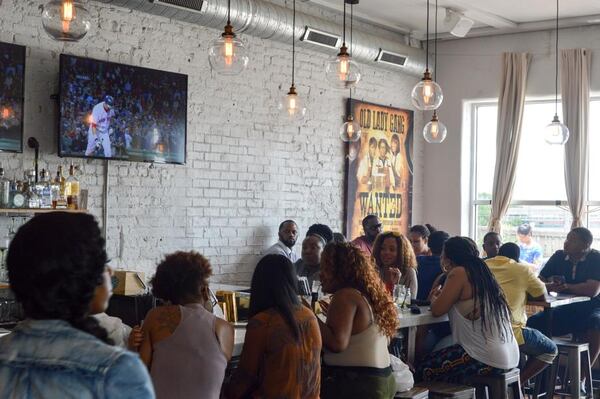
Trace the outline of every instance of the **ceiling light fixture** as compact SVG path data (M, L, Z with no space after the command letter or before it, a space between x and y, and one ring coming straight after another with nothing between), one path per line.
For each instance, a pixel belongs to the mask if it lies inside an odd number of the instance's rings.
M228 0L227 19L227 23L220 38L213 41L209 49L209 63L212 69L216 72L223 75L237 75L246 69L249 59L248 52L242 40L237 37L233 30L230 17L231 11L231 0Z
M293 18L292 41L292 60L291 83L290 89L278 105L278 109L284 114L287 119L294 120L302 119L306 115L306 110L301 99L298 95L295 85L295 49L296 23L296 0L293 0Z
M474 24L474 21L466 17L461 13L448 9L446 9L446 16L445 21L447 25L451 26L449 33L457 37L465 37L468 33Z
M355 142L359 140L361 136L362 132L361 128L359 123L355 121L350 111L351 110L352 96L352 87L349 90L349 100L347 110L347 114L345 122L342 125L340 129L340 137L343 142ZM354 3L350 3L350 16L350 49L352 52L353 44L353 5L358 4L358 0Z
M443 95L441 87L432 79L429 69L429 0L427 0L427 4L426 43L426 68L422 80L416 84L411 93L412 104L419 110L424 111L438 109L443 100Z
M423 135L426 142L431 143L441 143L445 140L447 133L447 129L445 125L439 121L437 114L437 110L434 110L432 118L430 122L426 124L423 130ZM437 30L438 22L438 0L435 0L435 19L434 52L434 80L437 80L437 44L438 34Z
M357 63L352 59L350 54L346 45L346 4L358 4L358 0L344 0L343 17L343 43L337 56L326 64L326 76L332 87L340 89L346 89L354 87L357 85L361 78L361 73Z
M551 123L545 127L544 132L545 141L549 144L556 145L563 145L568 141L569 135L569 128L561 122L558 116L558 39L559 31L558 33L559 15L559 0L556 0L556 30L555 53L555 114Z
M75 42L81 40L87 33L91 26L90 14L80 1L74 0L52 0L43 6L42 18L43 29L47 32L49 36L58 41L64 41Z

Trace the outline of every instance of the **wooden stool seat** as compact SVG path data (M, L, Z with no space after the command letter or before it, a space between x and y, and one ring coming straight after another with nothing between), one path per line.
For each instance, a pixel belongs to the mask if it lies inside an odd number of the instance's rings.
M424 399L428 398L429 394L429 390L427 388L421 387L415 387L410 390L403 392L397 392L395 396L394 395L394 399Z
M592 374L591 369L589 347L588 343L580 343L559 339L553 339L558 348L558 354L551 368L551 374L548 389L549 398L553 395L557 372L561 356L566 356L567 360L567 366L565 374L563 378L564 388L566 388L567 381L571 383L569 393L572 398L581 398L580 385L582 371L586 379L586 390L589 397L593 396ZM581 370L582 356L584 361L584 369Z
M421 383L417 386L429 389L429 398L433 399L440 398L475 399L475 388L463 385L454 384L442 382L428 382L426 383Z
M515 399L522 398L522 394L520 382L520 369L512 369L503 374L483 375L479 375L468 378L468 383L476 387L477 397L479 399L484 399L489 397L491 399L506 399L508 391L511 390Z

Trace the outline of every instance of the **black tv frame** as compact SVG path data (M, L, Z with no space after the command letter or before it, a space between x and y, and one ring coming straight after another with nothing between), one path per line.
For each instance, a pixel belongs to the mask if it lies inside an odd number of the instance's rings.
M94 58L77 56L69 54L61 53L59 61L59 89L57 99L58 105L57 132L57 153L60 158L98 159L103 160L108 160L130 162L148 163L152 164L156 163L161 164L184 165L187 163L187 146L188 142L187 138L188 132L188 94L189 90L188 81L188 75L172 72L132 65L100 60ZM134 69L155 72L162 72L181 76L185 81L186 92L184 109L185 115L184 146L183 162L179 162L155 160L131 159L127 159L116 157L106 157L78 155L69 155L61 153L61 132L62 110L61 104L62 98L62 91L63 61L66 57L79 59L89 61L89 60L110 65L135 68Z
M23 75L21 91L22 92L21 103L21 110L20 133L20 148L16 150L10 149L5 149L0 147L0 153L23 153L24 130L25 110L25 98L26 80L25 76L26 72L26 47L12 43L0 42L0 46L4 45L14 47L22 52L23 68Z

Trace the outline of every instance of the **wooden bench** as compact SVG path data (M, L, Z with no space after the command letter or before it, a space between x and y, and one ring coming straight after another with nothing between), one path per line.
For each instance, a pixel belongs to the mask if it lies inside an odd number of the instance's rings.
M512 398L517 399L522 399L522 392L520 382L520 369L513 369L503 374L485 375L481 375L473 376L468 379L467 383L476 387L477 399L506 399L509 391L512 391Z

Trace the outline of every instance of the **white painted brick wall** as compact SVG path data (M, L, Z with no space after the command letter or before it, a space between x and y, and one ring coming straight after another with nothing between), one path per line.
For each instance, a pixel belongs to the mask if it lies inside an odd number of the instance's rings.
M39 0L3 0L0 4L0 40L27 46L25 139L34 135L41 144L41 166L55 172L58 164L67 164L70 159L59 159L56 154L57 105L48 97L58 90L58 55L66 53L187 74L189 78L187 165L157 165L153 170L143 163L111 162L109 168L109 185L107 250L114 266L153 273L154 267L164 254L177 250L195 249L210 258L215 274L214 281L248 283L260 253L275 241L279 222L290 217L298 222L302 236L311 223L326 223L339 232L343 218L344 154L338 131L344 112L347 93L329 89L324 76L326 55L300 48L297 54L297 86L308 107L308 119L298 128L277 121L276 103L289 87L291 55L289 45L245 36L252 53L248 70L242 76L223 78L211 72L207 58L207 48L220 31L92 2L87 5L94 19L93 29L81 43L64 44L51 40L41 28ZM410 91L418 78L362 65L363 79L355 95L357 99L411 109ZM82 187L90 190L89 209L101 221L104 161L74 159L83 172ZM0 159L9 177L18 176L32 164L33 152L26 147L24 154L0 154ZM421 134L417 134L415 149L415 187L413 220L420 221L422 150ZM301 3L299 9L332 19L340 17ZM422 130L423 114L415 113L415 133ZM4 230L8 221L1 221Z

